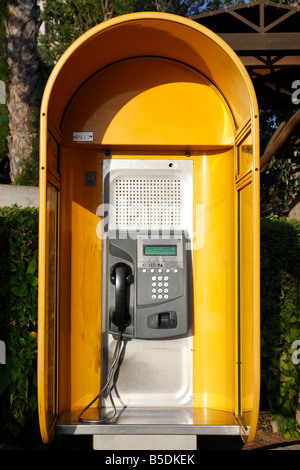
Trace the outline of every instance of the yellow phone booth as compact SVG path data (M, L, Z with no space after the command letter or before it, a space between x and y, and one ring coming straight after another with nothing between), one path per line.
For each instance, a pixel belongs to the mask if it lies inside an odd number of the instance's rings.
M198 436L239 436L250 444L255 437L259 407L260 367L259 292L259 131L257 102L251 81L239 59L226 43L206 28L186 18L163 13L146 12L126 15L108 20L88 31L72 44L54 67L45 90L41 109L40 156L39 306L38 325L38 402L41 436L45 443L51 442L55 434L93 434L95 449L195 449Z

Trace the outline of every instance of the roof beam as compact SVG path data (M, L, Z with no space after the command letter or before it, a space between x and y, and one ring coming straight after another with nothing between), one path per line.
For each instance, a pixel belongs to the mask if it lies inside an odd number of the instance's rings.
M235 11L233 10L227 10L227 14L228 13L239 20L240 21L248 26L257 32L261 31L260 30L259 26L256 25L252 22L243 17Z
M300 49L300 32L288 33L265 33L261 32L259 33L218 33L219 36L237 52L242 51L266 51L270 54L271 51L282 51L293 50L298 52Z
M276 20L271 23L267 26L264 26L264 30L262 31L266 32L270 30L271 29L284 21L289 17L297 13L297 12L296 8L295 11L289 11L285 14Z
M275 56L275 58L271 57L270 60L267 56L261 57L263 56L239 55L240 59L246 67L264 68L273 66L277 68L290 67L299 68L300 64L300 56Z

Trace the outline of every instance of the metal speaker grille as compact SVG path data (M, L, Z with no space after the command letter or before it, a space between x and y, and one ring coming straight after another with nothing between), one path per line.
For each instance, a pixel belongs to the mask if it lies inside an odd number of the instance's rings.
M180 227L182 223L182 187L180 179L156 178L120 178L115 180L115 220L117 228L142 227L162 228L166 227L175 229Z

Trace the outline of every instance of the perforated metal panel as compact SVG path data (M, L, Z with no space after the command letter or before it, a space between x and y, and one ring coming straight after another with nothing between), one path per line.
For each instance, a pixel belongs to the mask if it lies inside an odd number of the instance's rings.
M116 230L185 230L192 224L193 186L192 171L193 167L191 161L171 160L132 160L114 159L105 161L103 169L104 175L105 202L109 202L109 230Z
M115 180L114 190L115 192L115 220L117 228L132 226L147 227L169 227L173 229L180 228L182 221L182 187L180 179L166 178L119 178Z

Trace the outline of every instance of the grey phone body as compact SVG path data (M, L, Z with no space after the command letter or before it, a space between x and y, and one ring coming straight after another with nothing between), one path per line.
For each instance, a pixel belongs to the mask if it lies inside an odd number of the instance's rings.
M154 339L178 337L187 334L191 329L188 304L188 282L191 278L191 258L187 256L193 225L193 162L185 160L129 159L113 159L103 161L103 256L103 310L107 331L115 336L121 328L124 338ZM119 320L126 313L126 320L121 327L115 319ZM126 302L126 312L119 312L119 310ZM126 283L121 278L126 273Z
M132 238L128 232L126 238L121 234L113 239L107 239L107 272L111 275L115 266L121 263L128 265L131 270L131 283L126 287L127 291L126 298L128 303L126 306L130 319L124 331L123 336L145 339L169 338L186 334L188 329L187 275L187 268L186 243L184 233L163 234L148 238L145 234L132 234ZM116 307L116 286L110 280L107 284L108 331L113 334L117 334L119 328L113 324L112 317Z

